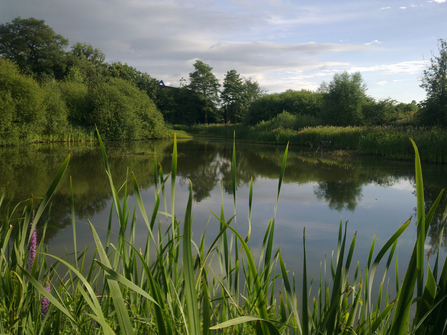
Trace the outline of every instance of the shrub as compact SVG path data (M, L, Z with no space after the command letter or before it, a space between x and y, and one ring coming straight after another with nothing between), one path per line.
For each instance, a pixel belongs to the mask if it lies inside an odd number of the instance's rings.
M0 123L0 127L3 131L0 135L0 143L5 144L10 144L28 142L35 140L43 128L45 119L45 106L44 101L45 97L45 93L39 86L37 82L28 76L21 74L17 66L11 61L0 58L0 109L3 119Z
M88 118L88 123L92 125L96 124L98 128L106 139L111 140L128 140L153 138L166 136L167 132L162 116L151 99L143 92L125 80L118 78L110 78L108 81L91 90L89 94L92 105L92 111Z

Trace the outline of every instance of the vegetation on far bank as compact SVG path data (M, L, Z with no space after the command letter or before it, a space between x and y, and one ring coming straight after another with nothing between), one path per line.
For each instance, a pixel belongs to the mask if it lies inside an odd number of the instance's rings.
M288 143L309 146L318 141L331 141L331 147L356 150L360 153L385 155L394 158L411 158L411 149L405 139L411 135L421 147L424 161L446 162L444 128L447 124L447 41L439 40L439 55L434 55L422 75L422 86L427 92L426 100L420 102L400 103L391 98L378 100L367 95L367 88L360 73L336 73L331 82L321 84L317 91L295 90L269 94L252 78L244 78L235 70L227 71L222 84L212 72L213 68L200 60L196 61L188 80L181 78L179 88L167 87L149 75L121 62L107 63L102 52L88 44L77 42L67 52L68 40L57 34L41 20L18 18L0 25L0 145L27 143L37 141L66 141L95 139L95 124L106 140L129 140L171 137L170 125L182 124L189 128L180 128L192 133L232 136L232 129L238 129L236 136L248 141L272 143ZM209 123L232 125L225 127Z
M210 136L231 139L235 136L239 140L247 142L277 144L286 144L302 146L317 151L319 141L331 141L324 146L324 151L336 149L347 150L355 150L357 154L378 155L394 159L412 159L412 148L407 138L413 138L421 150L421 160L426 162L441 163L447 163L447 132L446 128L407 126L381 126L367 127L363 126L351 127L320 126L303 128L299 130L282 126L282 120L289 122L295 118L287 113L282 113L269 122L261 123L253 127L248 127L242 124L234 125L199 125L188 127L175 125L174 129L182 129L195 136Z

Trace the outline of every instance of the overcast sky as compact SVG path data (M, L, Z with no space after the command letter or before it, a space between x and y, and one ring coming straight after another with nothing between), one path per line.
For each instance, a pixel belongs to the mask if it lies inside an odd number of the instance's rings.
M330 0L296 1L270 0L179 0L168 1L137 0L0 0L0 23L9 22L16 17L42 19L59 34L69 39L70 46L78 42L86 42L105 53L107 62L122 61L172 86L179 86L180 78L188 79L197 58L213 67L213 73L222 81L227 71L234 69L244 77L251 77L270 93L304 89L316 90L323 81L329 82L335 73L360 71L368 87L367 93L377 99L390 98L405 102L425 99L425 91L419 87L421 74L434 52L437 56L438 38L447 39L447 0L435 0L418 2L370 0L366 1Z

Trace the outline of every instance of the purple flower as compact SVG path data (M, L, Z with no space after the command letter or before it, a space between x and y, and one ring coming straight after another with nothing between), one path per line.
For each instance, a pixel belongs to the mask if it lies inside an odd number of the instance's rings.
M49 299L44 296L42 296L41 301L41 316L42 320L44 319L48 311L50 303ZM45 288L49 294L50 292L50 283L51 282L47 281L45 287Z
M37 236L36 229L34 229L31 234L31 238L29 244L29 264L30 270L32 267L36 256L37 250ZM32 228L33 222L30 222L30 228Z

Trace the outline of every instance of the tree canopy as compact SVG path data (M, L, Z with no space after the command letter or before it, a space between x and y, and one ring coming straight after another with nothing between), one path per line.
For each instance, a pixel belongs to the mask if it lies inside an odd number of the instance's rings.
M439 44L438 46L439 52L438 56L433 55L426 69L423 71L421 87L425 89L427 93L427 97L422 103L422 107L420 115L421 122L428 125L432 125L437 124L447 126L447 41L439 38Z
M204 112L205 112L205 123L209 122L208 121L208 115L216 113L217 109L216 106L219 101L219 91L220 85L218 80L215 75L211 72L213 68L203 62L204 61L197 60L193 66L195 70L189 74L190 82L188 88L192 91L201 94L205 101L206 105Z
M246 104L246 98L244 81L237 72L236 70L228 71L224 79L223 86L223 90L221 94L221 99L226 108L227 114L225 118L227 122L231 120L231 121L236 122L242 121L245 114Z
M324 93L322 116L325 123L330 125L341 126L358 125L362 123L363 116L362 109L367 100L366 91L366 86L359 71L350 75L346 71L340 74L336 73L329 85L323 82L319 90Z
M11 23L0 24L0 55L13 61L18 64L22 71L39 76L45 74L61 78L64 68L64 64L63 60L65 52L64 50L68 44L68 40L54 32L53 29L46 25L44 20L39 20L32 18L24 19L17 17Z

